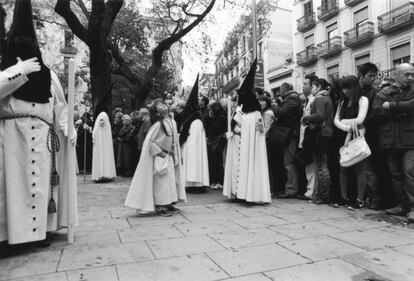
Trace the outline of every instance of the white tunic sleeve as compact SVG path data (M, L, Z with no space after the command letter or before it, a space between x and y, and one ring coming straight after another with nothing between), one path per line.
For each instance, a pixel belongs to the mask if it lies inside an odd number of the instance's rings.
M52 70L51 72L51 88L52 94L54 97L54 108L55 124L56 128L63 132L64 136L67 137L67 125L68 127L67 119L68 115L67 108L67 104L64 95L63 89L57 76Z
M28 81L27 77L21 69L20 66L15 65L8 68L1 72L0 73L0 99L2 99L8 95L12 94L12 93Z

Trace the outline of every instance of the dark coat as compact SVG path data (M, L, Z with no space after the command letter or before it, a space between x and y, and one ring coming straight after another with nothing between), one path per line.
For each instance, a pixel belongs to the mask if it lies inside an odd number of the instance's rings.
M298 136L300 122L303 112L302 103L299 94L294 91L290 91L283 97L283 101L279 105L279 106L274 109L275 119L276 117L276 123L278 126L287 127L293 130L294 136Z
M381 148L406 149L414 149L414 88L412 85L405 89L401 89L394 84L388 87L383 88L375 97L373 107L373 112L376 122L378 125L378 146ZM381 105L385 102L389 102L390 104L389 110L383 109Z
M321 136L332 137L334 124L333 126L334 117L335 113L334 112L334 106L331 98L328 91L324 90L315 95L314 101L311 106L311 114L303 118L304 122L308 122L312 125L319 127L321 126Z

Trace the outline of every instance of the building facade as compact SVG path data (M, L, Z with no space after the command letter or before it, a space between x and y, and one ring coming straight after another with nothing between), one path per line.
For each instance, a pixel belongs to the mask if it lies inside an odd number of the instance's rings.
M294 52L296 56L296 70L297 74L295 84L300 85L300 90L304 76L308 74L315 74L320 77L329 79L335 77L350 75L356 75L358 66L366 62L371 62L376 64L380 70L377 79L393 75L393 71L398 64L412 61L414 57L414 2L409 0L303 0L295 2L293 9L293 18L296 29L294 33Z
M292 72L294 71L286 66L292 58L292 28L291 21L292 13L290 0L280 0L271 12L267 15L270 25L265 33L263 29L259 19L257 28L258 32L257 52L258 62L258 70L256 77L256 86L270 92L276 92L283 82L292 82ZM228 36L223 49L217 56L215 62L214 91L216 98L234 95L236 90L247 73L253 60L253 46L251 22L251 16L242 16L236 27ZM263 79L257 79L259 77L263 77ZM281 22L286 23L282 25Z

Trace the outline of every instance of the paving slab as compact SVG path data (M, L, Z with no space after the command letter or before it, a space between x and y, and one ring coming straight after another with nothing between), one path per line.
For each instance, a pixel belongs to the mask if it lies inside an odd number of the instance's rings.
M354 265L338 259L334 259L323 261L310 264L300 265L288 268L267 272L263 273L274 281L350 281L356 281L379 280L386 281L382 279L374 279L377 275Z
M245 248L263 245L274 244L278 242L291 240L291 238L268 229L264 228L248 230L243 230L235 232L213 233L208 235L225 247L229 249L236 249Z
M172 238L182 237L183 236L175 227L171 226L144 226L140 225L135 227L131 229L119 229L119 233L122 243L131 242L135 242L149 240L154 240Z
M117 266L119 278L119 281L161 281L165 280L172 281L206 281L223 279L229 276L210 259L204 255L192 255L194 256L189 256L152 261L120 265Z
M234 277L266 271L307 263L310 261L298 255L297 255L286 249L278 245L267 245L265 246L261 246L236 250L231 250L209 253L208 254L214 261L217 264L232 277Z
M288 224L288 222L282 219L273 216L267 215L269 216L262 216L252 217L237 219L231 220L238 224L247 229L251 229L262 228L281 225Z
M303 239L311 237L324 235L336 233L343 232L341 229L321 223L321 222L312 221L310 222L306 222L298 224L282 225L272 227L268 227L277 232L292 238L293 239Z
M84 247L90 245L97 245L116 244L120 243L120 240L118 232L116 229L103 229L98 231L100 232L94 231L83 231L74 233L74 244L67 244L67 234L60 235L54 239L51 248L69 248Z
M363 249L352 246L351 245L330 237L326 236L321 236L307 239L290 241L282 242L278 244L292 251L313 261L319 261L334 258L351 254L363 251Z
M187 236L190 235L200 235L214 233L221 233L228 232L241 231L245 229L233 222L229 221L208 221L203 223L192 223L182 224L176 225L177 229L178 229Z
M217 212L199 213L192 214L190 213L183 213L182 215L192 222L197 223L197 222L214 221L226 220L233 219L237 219L246 217L246 216L234 210L229 210L224 212L216 211Z
M374 221L366 219L359 218L353 217L348 217L344 218L337 218L325 220L321 220L322 223L342 229L345 231L353 231L364 230L368 229L373 228L388 226L389 224L385 222Z
M133 228L136 226L158 226L156 225L163 226L169 225L171 226L176 224L185 223L189 223L190 221L182 215L177 214L170 217L152 216L136 216L126 217L126 218Z
M70 271L67 271L67 273L68 281L84 281L82 280L89 281L118 281L117 273L116 270L115 266L112 266L108 267L102 267L86 269Z
M14 279L8 281L68 281L67 276L65 272L57 272L59 273L55 273L40 275L33 275L29 277Z
M79 212L78 217L79 215L79 220L80 224L86 223L92 220L103 219L110 219L111 217L111 216L110 212L106 210L107 211L99 211L83 212Z
M61 259L59 263L58 271L62 271L78 269L82 269L96 267L103 267L117 264L128 263L145 260L152 260L154 257L145 242L139 242L137 243L131 243L112 245L106 245L94 247L88 247L68 249L64 249Z
M24 254L17 256L5 258L0 259L0 280L4 280L28 276L33 275L39 275L43 274L56 272L56 271L61 254L61 250L48 250L39 252Z
M412 229L405 228L393 226L389 226L391 227L385 227L379 228L377 229L381 231L383 230L404 238L414 241L414 230Z
M75 229L76 232L83 231L96 231L98 230L111 228L114 229L122 229L129 228L130 226L127 221L126 219L121 218L117 219L106 218L102 219L90 220L86 223L81 224L77 227Z
M267 277L263 274L251 274L253 275L249 275L238 277L226 279L223 280L240 281L270 281L271 279Z
M393 249L406 254L414 257L414 244L410 244L412 245L401 246L393 248Z
M392 233L383 231L376 229L370 229L363 231L357 231L342 233L330 234L330 236L353 245L369 250L381 249L382 248L389 247L406 245L412 243L412 240L402 237Z
M391 249L383 249L372 251L359 253L347 256L340 258L357 266L364 268L388 279L394 281L412 281L414 274L414 257L395 251Z
M208 252L215 251L224 250L225 248L211 238L207 236L203 235L204 236L192 236L177 238L166 239L164 240L148 241L148 244L156 258L158 259L188 255L200 254Z

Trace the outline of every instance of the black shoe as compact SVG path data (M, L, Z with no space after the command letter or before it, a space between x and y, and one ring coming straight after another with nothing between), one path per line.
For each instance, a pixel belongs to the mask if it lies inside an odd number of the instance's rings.
M345 199L341 198L340 201L334 204L333 207L337 208L342 207L348 206L349 204L349 199Z
M298 194L296 197L297 199L302 200L308 201L312 200L312 199L308 197L303 194Z
M40 248L46 248L50 246L52 242L50 238L46 238L46 239L39 241L33 243L33 246Z
M368 205L368 209L375 210L379 210L381 209L379 204L374 202L372 202Z
M291 195L286 193L280 193L276 195L277 198L282 199L291 199L296 197L295 195Z
M414 211L410 211L407 215L408 219L408 223L414 223Z
M160 209L156 209L156 215L166 217L171 217L172 215L168 210L163 208L158 208Z
M365 207L365 202L362 200L357 199L355 203L348 207L348 209L353 210L359 210Z
M315 199L310 202L313 204L318 205L325 204L329 204L329 201L327 200L319 199Z
M385 213L389 215L403 216L407 216L407 214L411 211L408 209L404 208L400 206L399 206L385 210Z
M177 208L173 205L169 205L167 208L168 211L174 213L181 213L181 210Z

